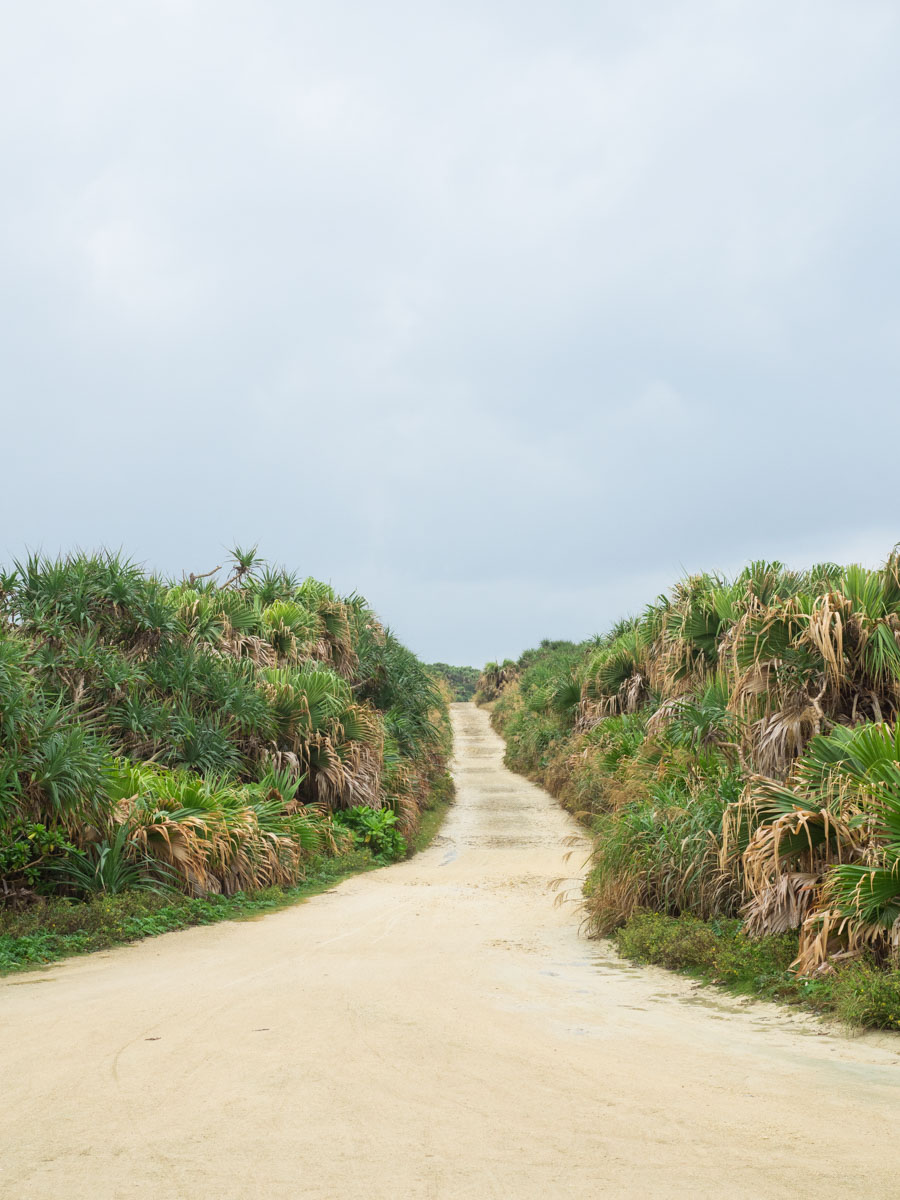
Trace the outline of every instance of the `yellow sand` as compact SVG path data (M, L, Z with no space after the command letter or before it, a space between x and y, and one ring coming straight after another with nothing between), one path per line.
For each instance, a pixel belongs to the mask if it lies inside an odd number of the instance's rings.
M455 705L457 802L435 846L408 863L356 878L311 902L255 921L195 929L11 978L0 984L0 1194L9 1198L185 1197L194 1200L397 1197L462 1198L699 1197L722 1198L900 1196L900 1157L896 1136L900 1105L900 1043L889 1036L848 1039L796 1014L722 997L667 973L620 964L607 946L581 937L576 907L555 905L554 879L582 872L584 844L567 865L564 841L579 831L548 795L502 768L502 744L479 709Z

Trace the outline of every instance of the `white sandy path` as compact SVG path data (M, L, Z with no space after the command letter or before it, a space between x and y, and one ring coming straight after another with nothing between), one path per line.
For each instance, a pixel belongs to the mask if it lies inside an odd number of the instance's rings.
M889 1037L845 1039L801 1016L726 999L662 971L630 968L578 933L578 912L554 905L553 880L581 866L564 864L564 840L578 830L546 794L502 768L502 744L479 709L455 705L457 803L434 847L408 863L347 881L331 893L264 919L185 931L10 979L0 985L0 1194L8 1198L182 1197L201 1200L374 1197L494 1198L615 1197L900 1197L900 1043Z

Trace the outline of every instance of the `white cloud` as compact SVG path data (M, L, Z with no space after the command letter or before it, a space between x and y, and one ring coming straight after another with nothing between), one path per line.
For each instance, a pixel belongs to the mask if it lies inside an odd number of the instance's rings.
M678 571L765 557L884 557L892 537L882 532L894 505L898 303L892 286L900 265L894 229L900 182L895 126L900 14L891 2L661 0L633 6L589 3L413 5L157 0L48 3L11 13L0 50L0 145L8 181L0 196L4 429L18 455L9 464L1 551L114 541L171 570L204 562L233 536L259 537L268 553L363 590L432 657L477 657L483 644L589 628L651 597L637 594Z

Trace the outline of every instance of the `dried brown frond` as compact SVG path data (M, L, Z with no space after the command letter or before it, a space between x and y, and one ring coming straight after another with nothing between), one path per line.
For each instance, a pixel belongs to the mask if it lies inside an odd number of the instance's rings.
M343 756L343 777L340 804L345 807L367 806L378 809L381 805L381 779L382 757L378 747L363 743L353 742Z
M827 592L816 599L807 623L806 638L822 657L826 675L836 691L840 691L846 682L846 666L844 652L844 624L849 606L847 598Z
M816 898L821 879L819 873L785 872L776 878L775 882L755 893L742 910L746 931L753 937L782 933L788 930L800 928Z
M754 830L741 858L745 891L750 894L743 910L748 929L754 936L780 933L790 928L804 928L821 908L830 865L858 860L863 850L854 823L860 811L850 788L838 792L831 807L812 807L805 797L802 784L788 785L758 775L751 780L740 803L730 808L723 823L722 863L733 861L741 827Z
M858 957L865 952L873 952L880 957L889 953L895 964L900 956L900 917L888 927L842 912L835 903L834 878L826 876L820 891L818 907L807 916L801 928L798 957L792 965L799 975L811 975L830 970L834 964L844 960ZM883 861L883 855L869 847L867 852L860 856L864 859ZM861 878L858 890L864 885Z
M662 702L648 720L646 727L648 736L655 736L663 732L682 708L686 698L682 696L672 696Z
M803 752L810 739L822 730L824 714L818 699L799 694L789 698L782 710L760 719L752 724L750 731L750 755L756 769L760 774L773 778L784 778L794 762Z
M234 629L228 620L227 616L223 616L224 629L223 635L217 644L216 649L219 653L239 659L246 658L261 667L272 667L277 665L277 654L273 646L267 641L255 635L241 634Z
M607 715L605 703L598 701L583 694L578 709L575 727L577 733L587 732L604 720Z
M137 809L129 813L127 819L135 844L149 857L158 859L172 869L180 879L186 891L198 895L221 892L222 885L213 868L227 859L229 850L228 836L223 823L214 815L173 817L164 810L158 809L148 813Z
M289 770L294 778L304 773L305 767L301 762L300 757L294 752L280 749L276 747L270 747L263 752L263 760L271 765L275 770Z

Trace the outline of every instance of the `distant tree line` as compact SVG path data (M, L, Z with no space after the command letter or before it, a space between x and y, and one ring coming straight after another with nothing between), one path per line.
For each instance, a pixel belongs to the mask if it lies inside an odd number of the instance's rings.
M450 689L454 701L463 702L473 699L480 675L479 669L467 666L454 666L441 662L429 664L428 669L435 675L446 682Z

